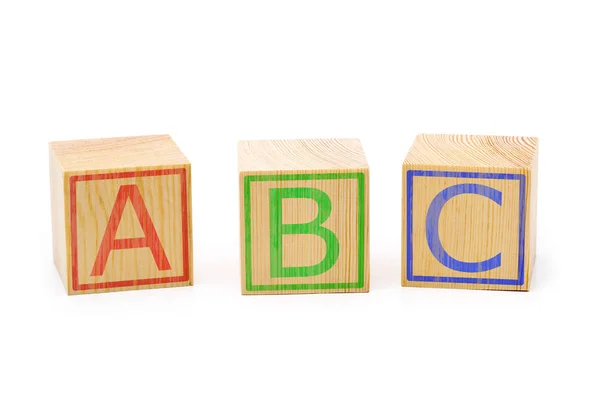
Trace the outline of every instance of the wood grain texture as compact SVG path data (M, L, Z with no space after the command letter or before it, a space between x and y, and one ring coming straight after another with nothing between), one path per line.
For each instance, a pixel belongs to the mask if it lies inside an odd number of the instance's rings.
M152 167L159 167L175 165L188 165L189 161L184 155L169 135L150 135L143 136L65 141L54 142L50 143L51 149L59 161L63 170L73 172L78 171L101 170L117 170L129 168Z
M531 169L534 163L534 158L537 153L538 139L533 137L518 137L474 135L428 134L420 134L416 138L405 159L403 164L412 165L437 165L479 167L516 168Z
M74 294L193 285L191 189L191 165L168 135L86 140L50 143L50 164L54 259L68 294Z
M538 138L519 137L425 134L417 136L403 163L403 199L402 286L508 290L528 291L535 257Z
M51 215L52 227L53 247L54 263L66 289L69 281L67 267L67 239L66 220L69 210L66 200L68 199L68 183L64 178L64 172L56 156L50 146L49 159L50 182L51 196Z
M238 146L238 157L240 196L241 272L242 294L276 294L342 292L367 292L369 288L369 169L360 141L353 139L320 139L312 140L241 141ZM287 229L294 225L307 230L302 233L277 231ZM323 265L323 270L311 267ZM340 246L335 252L337 242Z
M368 169L368 164L359 139L312 139L310 140L267 140L239 141L238 146L238 168L240 172L247 171L255 172L260 171L301 171L324 170L351 170Z

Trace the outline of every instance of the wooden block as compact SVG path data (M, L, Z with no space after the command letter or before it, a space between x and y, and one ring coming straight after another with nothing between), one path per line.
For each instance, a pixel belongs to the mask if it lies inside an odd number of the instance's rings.
M241 269L243 294L274 294L340 292L369 292L369 169L360 141L353 139L308 140L241 141L238 146L241 230Z
M163 135L56 142L50 143L50 173L54 261L68 294L73 294L193 285L192 258L191 165L170 137Z
M530 137L471 136L460 135L418 135L403 164L403 229L402 286L408 286L528 291L530 284L531 273L535 261L538 139Z

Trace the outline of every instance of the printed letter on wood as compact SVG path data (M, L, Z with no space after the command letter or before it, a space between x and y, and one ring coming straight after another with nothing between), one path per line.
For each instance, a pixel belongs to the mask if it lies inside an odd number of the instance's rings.
M192 285L192 248L190 164L168 135L107 139L85 140L50 143L50 161L52 213L55 263L68 293L74 294L146 288Z
M239 143L238 154L240 186L242 293L247 294L311 293L328 292L366 292L369 288L369 170L360 142L356 140L295 140L245 141Z
M531 272L535 261L538 139L529 137L473 136L446 135L418 135L403 164L403 232L402 285L407 286L510 290L529 290Z

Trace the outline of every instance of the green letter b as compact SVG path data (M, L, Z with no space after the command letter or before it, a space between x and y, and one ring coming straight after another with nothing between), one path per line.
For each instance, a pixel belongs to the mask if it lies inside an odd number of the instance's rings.
M270 188L270 276L274 278L307 277L321 274L332 268L338 258L340 249L338 240L334 233L321 225L330 217L332 207L330 197L323 191L312 188ZM317 264L310 266L283 267L283 235L291 234L310 234L320 236L326 243L326 254L323 260ZM318 204L317 217L312 222L293 224L283 224L282 217L282 204L284 198L305 198L314 200Z

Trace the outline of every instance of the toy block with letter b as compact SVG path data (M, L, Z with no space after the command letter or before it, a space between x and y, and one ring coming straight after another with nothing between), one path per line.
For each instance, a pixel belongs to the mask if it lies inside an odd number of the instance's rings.
M191 164L168 135L148 136L54 142L50 143L50 171L54 261L68 294L77 294L147 288L156 288L192 285Z
M360 141L352 139L319 139L315 140L285 140L241 141L238 146L241 228L241 269L243 294L275 294L341 292L369 292L369 169Z
M418 135L403 164L403 227L402 286L528 291L536 253L536 225L538 138L528 137L474 136L460 135Z

